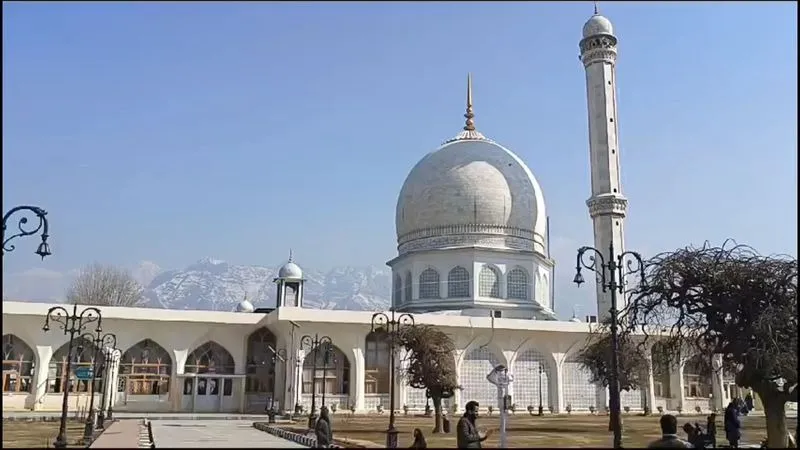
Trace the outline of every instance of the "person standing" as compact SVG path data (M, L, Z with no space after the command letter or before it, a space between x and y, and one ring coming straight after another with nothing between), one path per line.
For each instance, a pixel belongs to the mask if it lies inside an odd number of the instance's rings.
M666 414L661 417L659 421L662 433L662 437L652 442L648 446L648 448L693 448L690 443L679 438L677 434L678 432L678 425L677 418L670 414Z
M478 416L479 403L474 401L469 401L465 406L465 412L462 417L458 422L456 431L457 437L457 446L459 449L474 448L481 448L481 442L485 441L490 436L491 432L483 433L477 430L476 420Z
M413 440L414 438L412 445L408 448L417 449L427 449L427 444L421 429L415 428L413 431Z
M726 408L724 414L724 427L726 438L732 448L738 448L739 441L741 438L741 424L739 416L739 409L736 400L732 400Z
M323 406L320 411L320 415L315 425L315 429L314 430L317 442L317 447L322 448L328 448L333 443L332 432L332 426L327 406Z

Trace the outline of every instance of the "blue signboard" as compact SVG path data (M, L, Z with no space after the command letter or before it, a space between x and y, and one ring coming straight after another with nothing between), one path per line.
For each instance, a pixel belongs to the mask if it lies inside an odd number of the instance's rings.
M93 378L93 374L92 367L79 367L74 370L74 372L76 377L80 380L89 380Z

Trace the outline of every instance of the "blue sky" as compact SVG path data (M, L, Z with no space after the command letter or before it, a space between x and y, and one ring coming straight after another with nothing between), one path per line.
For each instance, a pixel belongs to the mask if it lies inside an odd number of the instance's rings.
M571 271L575 248L593 241L585 200L590 195L584 72L577 55L582 24L592 13L592 2L521 3L29 3L3 3L3 209L26 202L49 210L54 255L41 263L32 253L36 242L23 242L3 262L6 273L38 267L64 272L95 260L127 266L147 259L165 267L182 267L206 255L242 264L279 265L292 246L299 263L323 269L334 265L379 265L395 255L394 211L401 184L415 162L463 127L465 77L472 71L477 129L516 152L529 165L543 187L551 222L551 237L561 276ZM765 252L797 253L797 7L795 2L771 3L605 3L600 10L613 21L619 41L618 87L623 189L630 202L626 244L644 254L731 237ZM557 291L557 302L570 302L571 293Z

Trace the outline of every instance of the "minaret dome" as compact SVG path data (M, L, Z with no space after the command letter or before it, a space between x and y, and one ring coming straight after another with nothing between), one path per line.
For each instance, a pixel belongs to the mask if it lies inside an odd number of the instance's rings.
M586 38L599 35L613 35L613 27L609 19L599 14L593 14L583 26L583 38Z

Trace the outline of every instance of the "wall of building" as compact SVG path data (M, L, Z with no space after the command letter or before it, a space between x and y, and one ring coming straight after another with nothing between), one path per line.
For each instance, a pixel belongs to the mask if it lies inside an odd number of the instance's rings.
M288 360L275 366L274 386L270 395L279 409L290 410L298 403L309 409L313 395L303 392L303 366L309 354L308 340L325 336L330 338L349 368L346 382L339 380L337 386L346 386L346 392L327 392L326 404L336 403L340 410L354 408L359 412L374 412L379 404L387 411L389 407L389 392L365 394L365 364L366 338L371 329L372 312L281 308L269 314L161 310L125 308L103 308L103 331L115 333L122 360L127 350L146 338L165 349L170 358L168 393L132 395L126 390L113 389L125 376L118 362L112 364L113 382L94 400L97 408L104 399L117 410L141 411L238 412L262 412L269 399L258 401L260 394L246 393L248 337L264 326L276 337L275 348L285 350ZM588 383L588 375L573 359L587 339L588 324L582 323L418 314L415 323L439 326L452 336L458 350L454 354L459 384L463 387L447 404L449 410L470 400L478 400L483 408L498 407L495 388L486 381L486 376L498 363L507 366L514 379L509 391L518 411L541 405L546 412L587 411L592 407L600 411L606 406L597 404L599 389ZM61 394L47 392L47 383L52 356L68 339L54 325L48 333L41 331L48 305L4 302L3 333L23 341L33 350L35 382L29 392L4 394L4 409L58 410L61 406ZM209 342L217 343L234 360L231 373L211 372L202 374L186 373L187 358L197 348ZM423 410L425 405L424 391L403 385L402 380L397 380L395 403L397 409ZM654 397L635 391L623 393L623 405L635 410L657 404ZM70 394L70 409L87 408L89 394ZM673 389L676 399L668 409L676 409L675 402L691 407L680 395L684 389ZM205 386L201 395L198 382ZM315 404L322 405L319 394Z

